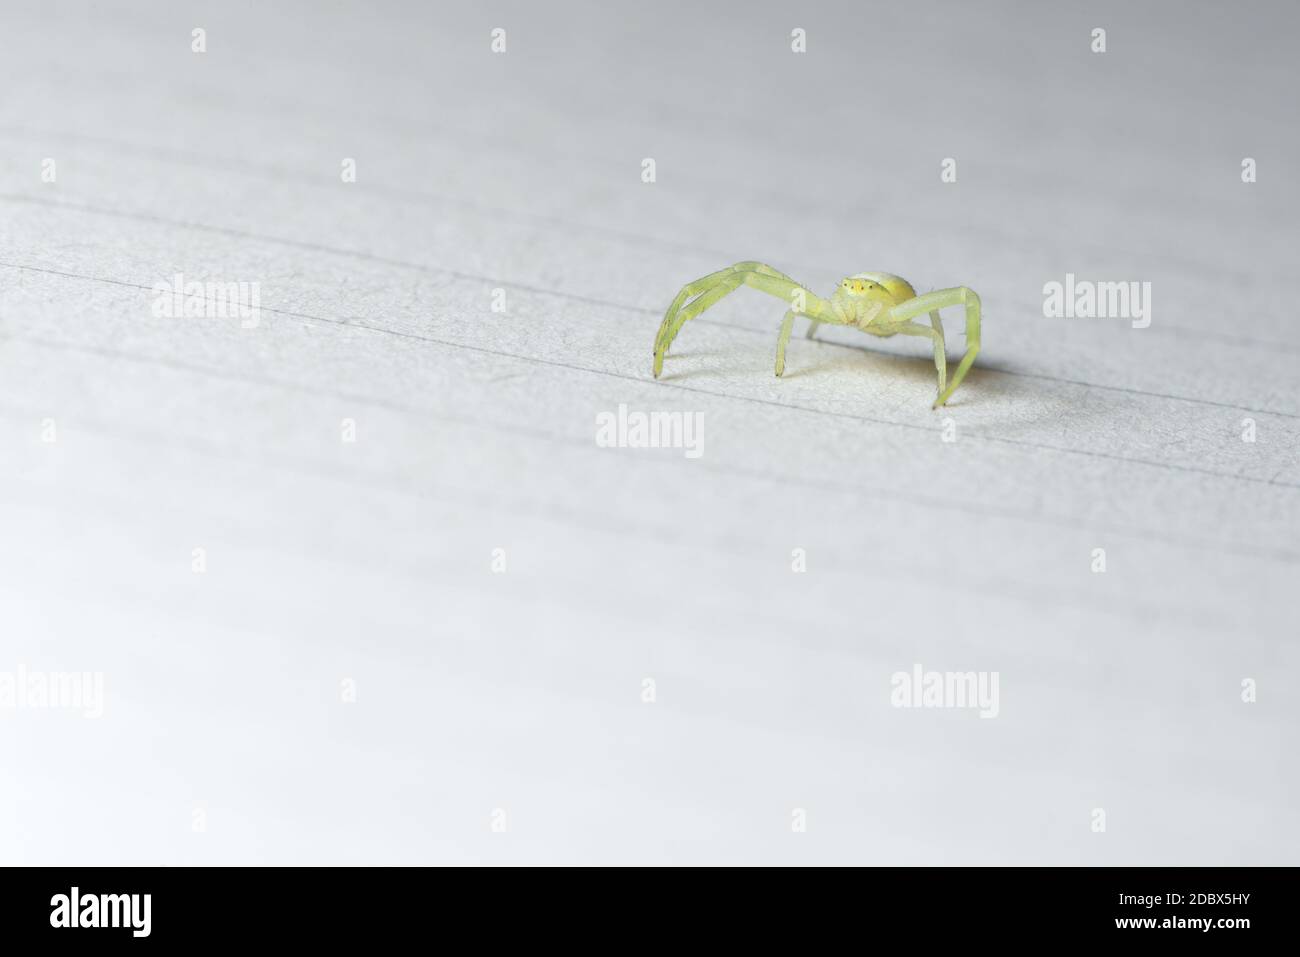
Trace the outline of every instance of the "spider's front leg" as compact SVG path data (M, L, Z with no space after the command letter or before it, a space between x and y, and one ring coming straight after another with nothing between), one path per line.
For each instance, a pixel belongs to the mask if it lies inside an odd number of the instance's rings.
M680 328L680 324L674 325L678 315L687 299L697 296L723 284L729 285L728 291L737 287L739 283L730 284L726 281L733 278L736 267L730 266L684 285L668 308L657 332L654 351L656 358L655 374L657 378L662 362L662 356Z
M747 275L752 273L770 276L794 284L789 277L770 266L754 261L744 261L715 272L685 285L679 292L666 312L657 334L654 352L654 374L656 378L661 374L664 356L684 324L697 316L743 284Z
M658 331L654 353L654 374L656 378L661 374L664 356L684 324L697 316L743 284L783 299L798 309L798 313L815 317L824 321L841 322L831 311L830 305L784 274L762 263L747 261L709 275L684 286L670 306ZM789 337L789 328L796 309L792 309L783 325L778 343L777 376L783 372L785 345Z
M778 338L775 369L775 373L777 377L783 376L785 361L785 355L792 329L794 320L797 316L804 315L810 319L810 324L806 333L806 338L813 339L815 331L822 321L829 321L843 324L840 320L834 319L825 320L814 318L812 313L806 308L801 312L791 307L784 315ZM825 307L829 312L829 305Z
M897 333L926 337L932 340L934 353L934 360L938 377L938 388L939 394L943 394L946 387L947 365L944 331L938 310L932 310L929 314L932 327L927 327L916 322L909 321L896 328Z
M898 331L910 334L930 336L935 344L935 359L939 372L939 393L932 408L944 405L961 383L980 350L980 299L974 291L963 286L923 294L893 307L890 312L891 321L907 324ZM938 315L938 310L955 305L964 305L966 315L966 350L951 381L945 386L946 356L944 352L943 332ZM931 314L931 321L936 329L930 330L918 324L908 322L913 318L927 312Z

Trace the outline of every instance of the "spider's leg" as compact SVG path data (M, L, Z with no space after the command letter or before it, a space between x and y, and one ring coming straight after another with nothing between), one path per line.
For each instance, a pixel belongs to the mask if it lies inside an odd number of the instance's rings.
M825 321L834 324L845 324L844 320L835 315L829 303L819 300L807 299L804 312L797 312L792 308L784 315L778 338L775 375L779 377L783 375L785 363L785 355L792 329L794 317L804 315L812 321L806 337L811 338L814 330ZM823 318L814 318L815 314Z
M791 288L790 297L793 301L796 293L803 292L803 307L800 311L792 308L785 313L778 336L775 370L776 376L782 377L785 365L785 356L795 317L799 315L807 316L811 321L813 330L824 321L836 324L845 324L845 320L835 314L830 303L815 296L796 284Z
M898 333L926 337L932 339L934 352L934 360L938 376L938 390L941 395L946 387L946 376L947 368L944 336L942 326L939 320L937 310L930 313L933 328L910 321L894 329Z
M820 324L820 320L812 319L806 333L806 338L813 339L816 331Z
M932 337L934 344L934 357L938 378L938 390L941 395L944 391L946 386L947 366L944 330L939 311L931 309L929 316L932 329Z
M935 341L935 360L938 377L938 388L941 395L946 387L947 366L944 330L938 310L932 310L929 314L932 327L936 334Z
M805 287L789 278L764 272L750 271L741 274L745 284L791 303L792 307L785 315L778 337L776 375L781 376L784 370L784 357L795 315L802 314L821 322L844 324L845 320L836 315L830 303L814 294ZM792 308L798 302L800 309Z
M904 322L924 313L935 313L948 306L961 305L965 306L966 322L966 351L947 387L942 387L933 407L938 407L945 404L962 381L978 354L980 346L980 299L973 290L963 286L926 293L904 302L890 309L890 318L896 322ZM936 323L936 318L932 314L931 323Z
M723 279L693 300L677 313L667 331L662 334L656 346L654 358L654 375L657 379L662 371L664 355L683 325L732 292L742 284L742 279L734 274Z
M816 300L815 296L789 277L770 266L754 261L745 261L719 271L687 285L678 295L666 314L656 339L654 373L657 378L661 374L664 356L684 324L700 314L743 283L794 302L796 291L801 291L804 301ZM682 305L692 294L697 297L684 306Z
M715 272L692 282L683 287L667 311L656 338L656 349L666 336L671 340L675 334L668 336L668 332L673 326L673 321L687 299L706 292L714 286L739 272L757 272L794 282L789 277L772 267L756 261L744 261Z
M760 262L754 261L748 261L735 264L732 269L738 272L753 272L774 277L785 280L791 283L795 282L791 277L770 266Z
M733 274L735 267L727 267L684 285L669 307L662 321L656 336L655 347L655 354L659 354L659 347L678 312L687 299L706 291L715 285L724 278Z
M775 367L775 374L779 377L783 375L785 363L785 355L794 320L797 314L792 308L785 313L779 333L777 347Z

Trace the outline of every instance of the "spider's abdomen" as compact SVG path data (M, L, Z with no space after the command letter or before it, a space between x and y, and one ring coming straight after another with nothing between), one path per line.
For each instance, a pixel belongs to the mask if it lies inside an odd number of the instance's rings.
M856 280L864 286L873 285L883 288L893 299L895 304L903 302L916 296L916 292L908 281L896 275L880 272L865 272L857 274L844 281L848 283Z

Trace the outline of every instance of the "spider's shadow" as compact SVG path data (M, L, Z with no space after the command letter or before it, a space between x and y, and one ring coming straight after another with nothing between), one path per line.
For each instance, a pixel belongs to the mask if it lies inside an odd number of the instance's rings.
M839 348L837 352L804 350L801 356L792 355L793 350L788 350L783 378L789 380L848 371L875 376L889 376L896 381L934 386L937 382L937 372L932 358L902 355L861 346L836 343L822 343ZM965 381L971 381L977 370L972 367ZM949 361L949 369L954 368L956 363Z
M662 381L691 381L697 377L722 374L762 374L765 382L798 382L812 386L819 377L835 377L841 382L858 377L916 390L932 399L937 386L937 375L932 356L881 349L875 341L843 342L821 337L814 340L792 340L787 350L785 371L780 380L773 379L775 350L761 367L746 364L730 369L735 355L718 350L686 351L667 356ZM1061 415L1069 407L1067 397L1026 392L1021 375L1034 375L1012 366L988 364L982 353L944 408L988 409L995 400L1005 409L1008 402L1017 407L1016 418L1021 424ZM948 371L951 376L964 355L964 336L949 341ZM719 363L710 363L707 367L691 360L722 357Z
M908 355L876 349L870 346L815 339L812 343L791 344L787 350L783 381L810 379L844 372L890 378L897 382L934 388L937 382L933 357ZM663 380L685 379L717 372L716 368L691 367L690 360L718 357L718 351L681 351L665 357ZM989 371L976 364L970 370L950 404L959 403L961 390L980 381ZM949 373L953 373L964 352L957 351L948 358ZM768 374L772 374L775 358L774 354L766 368ZM681 361L681 367L672 370L669 364L678 365L674 360Z

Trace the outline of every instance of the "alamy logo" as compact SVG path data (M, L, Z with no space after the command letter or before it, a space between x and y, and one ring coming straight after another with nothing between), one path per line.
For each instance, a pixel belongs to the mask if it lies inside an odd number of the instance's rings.
M0 710L13 709L81 708L86 718L99 718L104 714L103 672L57 672L29 671L22 663L15 672L0 672Z
M629 411L627 405L620 403L617 412L602 411L596 417L596 430L595 439L597 446L604 448L683 448L686 459L702 457L702 412L661 411L647 412Z
M69 894L56 894L51 899L50 926L57 928L131 928L133 937L149 937L151 929L151 894L81 894L78 887L73 886Z
M260 321L260 282L186 282L182 273L176 273L170 282L157 282L153 287L155 298L152 309L153 315L159 318L239 318L242 329L256 328Z
M895 672L891 678L891 706L898 708L978 708L980 718L995 718L999 712L999 672L950 672L924 671L921 664L916 663L910 672Z
M1147 328L1151 322L1151 282L1121 281L1098 282L1089 280L1077 280L1073 273L1067 273L1064 282L1050 281L1043 286L1044 303L1043 314L1045 318L1091 318L1131 320L1132 328Z

